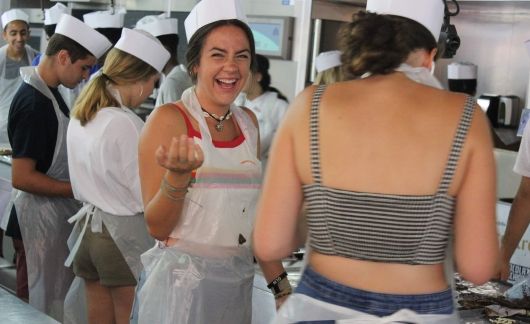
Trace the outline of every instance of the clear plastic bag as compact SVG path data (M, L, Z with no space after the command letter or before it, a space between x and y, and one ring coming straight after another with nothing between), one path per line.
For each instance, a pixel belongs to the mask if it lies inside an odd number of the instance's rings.
M519 280L515 283L514 283L512 287L505 292L504 296L508 299L513 300L517 300L525 298L528 298L530 301L530 275L526 277Z

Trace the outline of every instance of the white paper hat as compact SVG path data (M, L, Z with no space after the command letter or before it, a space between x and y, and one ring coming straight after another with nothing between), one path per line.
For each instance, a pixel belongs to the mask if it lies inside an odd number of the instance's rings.
M174 18L166 18L166 14L163 14L158 16L154 15L145 16L139 20L136 24L135 28L145 31L156 37L158 36L172 34L178 34L178 20Z
M75 41L81 45L94 55L97 58L101 57L112 45L112 44L106 37L78 19L70 15L62 14L54 33L63 35Z
M58 3L48 9L44 9L44 25L52 25L57 24L60 18L63 13L66 14L71 15L71 9L61 3Z
M402 16L416 21L423 25L432 33L436 40L438 40L441 30L444 14L444 4L442 0L367 0L366 10L380 14L388 14Z
M140 30L134 30L126 28L123 28L121 37L116 44L115 47L136 57L147 63L153 67L160 73L170 57L170 53L163 46L158 39L144 31Z
M454 62L450 64L449 63L447 73L448 79L453 79L457 80L464 79L476 79L477 77L478 68L475 64L466 62Z
M195 6L187 17L184 23L188 42L198 29L215 21L236 19L246 23L247 19L239 0L203 0L198 3Z
M341 52L337 50L332 50L334 51L329 51L320 53L317 57L315 62L315 66L318 73L319 72L342 65L341 64Z
M6 11L2 14L1 18L2 24L2 28L5 29L8 24L13 21L18 20L25 21L23 22L29 23L29 16L23 11L19 9L13 9Z
M121 28L124 26L124 22L125 12L120 10L115 12L114 14L109 10L105 11L97 11L88 13L83 15L83 19L86 24L93 28Z

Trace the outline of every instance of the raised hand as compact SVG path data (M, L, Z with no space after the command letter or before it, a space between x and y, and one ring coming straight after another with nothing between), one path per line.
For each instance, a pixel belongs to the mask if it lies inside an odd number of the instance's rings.
M182 175L187 174L201 166L204 160L204 155L199 145L194 143L194 140L183 133L179 138L173 137L168 149L164 145L160 145L156 151L156 159L158 164L170 171Z

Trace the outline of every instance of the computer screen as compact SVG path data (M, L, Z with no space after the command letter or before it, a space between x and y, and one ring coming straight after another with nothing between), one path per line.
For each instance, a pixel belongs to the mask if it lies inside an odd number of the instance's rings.
M290 59L292 43L292 31L293 17L270 17L252 16L248 18L248 22L253 34L255 40L256 52L259 54L277 58Z

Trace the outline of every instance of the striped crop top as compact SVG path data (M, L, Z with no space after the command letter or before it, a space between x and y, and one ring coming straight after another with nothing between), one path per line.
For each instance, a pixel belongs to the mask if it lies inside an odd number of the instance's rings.
M471 122L474 109L474 99L468 96L452 145L451 151L440 183L436 193L432 195L410 195L365 193L325 187L321 183L318 117L320 98L326 86L321 86L315 91L310 114L310 141L311 169L315 183L303 185L304 198L306 203L310 242L310 246L319 253L356 259L382 262L406 264L437 264L444 261L445 252L452 229L454 210L456 199L447 193L453 177L464 141Z

